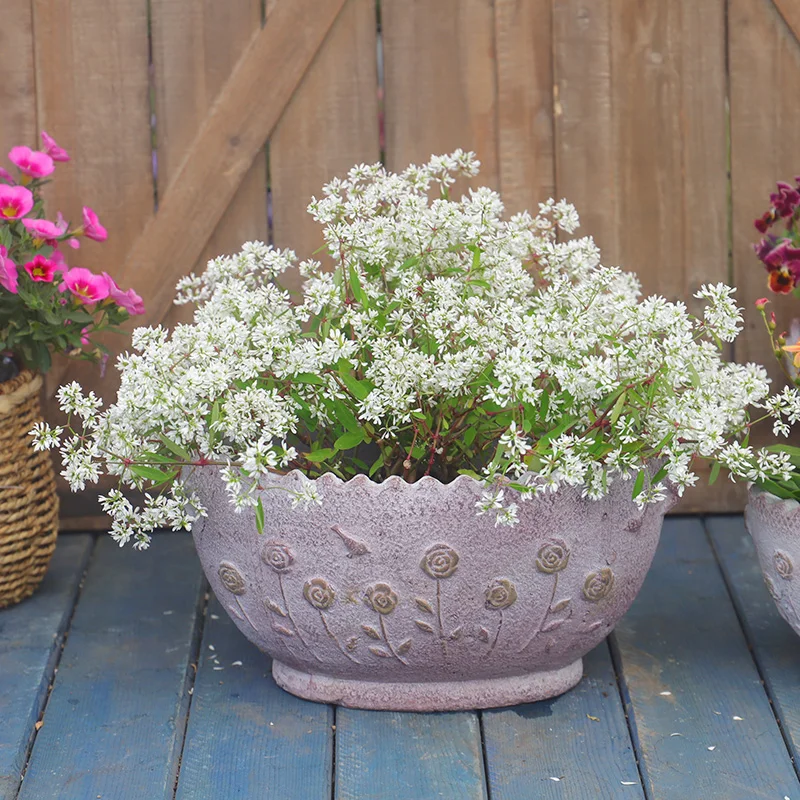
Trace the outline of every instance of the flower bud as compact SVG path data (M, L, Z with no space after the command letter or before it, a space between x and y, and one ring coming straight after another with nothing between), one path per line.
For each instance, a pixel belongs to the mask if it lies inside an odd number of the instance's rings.
M768 298L762 297L755 301L755 307L759 310L763 310L769 302Z

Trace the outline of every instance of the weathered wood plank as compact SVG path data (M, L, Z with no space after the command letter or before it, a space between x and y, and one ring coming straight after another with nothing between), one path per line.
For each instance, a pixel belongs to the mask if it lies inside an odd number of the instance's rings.
M270 171L274 213L273 234L275 246L293 249L301 259L308 258L324 244L321 228L306 211L312 196L320 197L322 186L335 176L342 177L356 163L375 163L379 158L376 16L374 0L347 0L299 87L291 99L270 138ZM285 275L284 285L291 288L299 287L299 274ZM323 253L314 258L325 259Z
M729 588L768 691L774 708L796 764L800 765L800 640L780 616L765 586L752 540L745 528L742 516L708 518L706 525Z
M584 658L584 678L575 688L554 700L483 712L483 727L491 800L584 800L589 797L634 799L644 797L633 749L608 647L605 641Z
M23 144L33 147L38 147L36 123L36 103L34 61L34 39L32 10L30 2L17 2L3 5L3 21L0 27L0 72L3 76L2 95L3 114L0 124L0 163L7 168L6 155L13 146Z
M795 100L800 94L800 45L772 2L765 0L730 0L728 20L729 36L733 254L733 283L738 287L737 300L746 310L744 331L735 344L736 359L741 362L754 361L765 364L774 378L782 379L760 316L753 307L754 300L768 294L782 329L789 327L789 322L796 314L796 300L768 293L766 272L751 248L760 237L752 222L768 209L769 197L777 180L791 180L797 173L797 154L800 150L800 106ZM796 3L785 3L786 10Z
M282 800L326 800L330 798L333 753L333 707L301 700L278 688L271 676L269 659L243 637L217 601L209 603L201 654L177 790L177 800L195 800L201 798L242 798L273 797Z
M704 800L711 797L772 798L798 795L800 787L717 564L698 519L667 519L656 559L639 597L614 633L622 677L648 795L653 800Z
M31 0L34 12L36 84L39 125L53 135L69 152L73 161L58 165L53 183L45 188L46 210L52 220L59 210L76 225L81 224L81 205L94 207L110 234L103 246L85 240L80 251L66 251L70 263L111 273L122 284L134 282L142 295L148 292L137 274L122 275L121 263L153 212L153 187L151 158L148 59L147 4L138 0ZM98 368L85 362L71 362L71 377L102 393L104 385ZM52 397L69 363L65 358L46 377L47 396ZM123 347L124 338L116 337L115 345ZM52 414L57 404L48 404Z
M158 167L157 185L160 195L165 192L210 108L245 48L261 28L262 20L261 0L233 0L227 3L190 0L152 0L151 18ZM238 251L244 241L267 240L267 175L265 154L262 149L256 156L193 269L197 273L204 271L207 261L219 255ZM173 307L166 314L164 325L171 327L178 322L191 320L191 306Z
M482 164L481 173L472 184L498 187L496 62L494 48L493 3L489 0L439 0L433 3L422 0L381 0L385 62L386 158L389 170L403 170L410 162L425 163L431 155L450 152L458 148L475 151ZM458 182L453 190L455 196L465 187Z
M196 648L197 612L205 585L190 536L183 534L166 534L156 537L150 550L142 554L120 549L107 536L99 542L89 570L44 719L44 724L36 739L19 800L62 800L66 798L139 798L171 800L186 713L189 664Z
M499 178L503 200L508 211L514 213L527 209L534 212L542 202L555 194L555 167L553 113L552 0L497 0L494 4L495 46L497 57L497 122Z
M0 612L0 738L0 800L11 800L16 797L29 746L34 734L34 726L41 714L65 632L72 613L80 581L90 554L93 541L92 536L75 534L60 537L48 571L37 592L29 599L20 604Z
M336 800L395 800L399 798L458 798L462 800L484 800L486 796L479 721L476 713L466 712L427 714L371 711L337 708L336 721Z

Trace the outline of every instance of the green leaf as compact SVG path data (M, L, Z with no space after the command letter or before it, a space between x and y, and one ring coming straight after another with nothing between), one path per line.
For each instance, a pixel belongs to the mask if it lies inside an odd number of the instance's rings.
M132 464L130 468L131 473L136 476L155 484L165 483L174 479L178 473L177 471L167 472L151 466Z
M354 432L362 430L361 424L350 409L341 400L337 399L333 401L333 410L336 417L348 431Z
M637 475L634 483L632 495L634 499L640 495L644 487L645 475L645 471L641 470Z
M185 449L162 433L158 437L164 445L175 455L185 461L191 461L192 459L191 454Z
M337 439L334 445L336 449L341 451L345 450L349 450L356 447L364 441L363 431L359 430L360 431L349 432L345 433Z
M259 535L263 535L265 524L265 513L261 498L259 498L255 508L255 518L257 531Z
M611 427L615 425L621 414L627 398L627 389L620 394L620 395L614 405L609 420Z
M305 459L313 463L320 463L335 456L337 451L334 449L328 448L325 448L303 454Z
M708 484L709 486L713 485L716 481L719 475L721 467L720 463L716 460L712 465L710 472Z
M476 437L477 433L477 428L474 426L470 426L464 433L462 440L464 444L468 447L473 443Z
M300 373L292 377L292 380L298 383L315 385L320 386L324 386L325 382L321 376L309 373Z
M543 391L541 398L541 402L539 410L539 419L543 421L546 420L550 405L550 395L547 391Z
M368 307L367 299L363 291L357 270L354 264L350 264L349 271L350 284L355 298L363 307Z
M368 477L373 477L376 472L384 465L385 458L383 452L380 455L372 465L369 470Z
M363 401L370 393L374 387L368 380L360 381L350 372L340 369L340 378L347 388L356 399Z

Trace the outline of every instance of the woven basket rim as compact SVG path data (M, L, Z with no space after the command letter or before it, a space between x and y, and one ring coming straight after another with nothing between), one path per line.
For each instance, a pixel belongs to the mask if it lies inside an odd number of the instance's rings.
M40 377L38 373L26 368L22 368L19 374L8 381L0 382L0 396L8 395L13 393L22 387L36 380Z

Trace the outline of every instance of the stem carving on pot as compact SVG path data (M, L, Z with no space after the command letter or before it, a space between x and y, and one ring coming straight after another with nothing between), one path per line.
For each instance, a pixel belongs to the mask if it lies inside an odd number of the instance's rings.
M378 614L380 632L367 625L362 625L362 629L370 638L378 640L385 644L386 648L374 645L367 648L374 655L381 658L394 658L405 665L409 664L403 657L411 647L412 639L406 639L396 647L391 643L385 620L397 607L399 600L398 595L394 592L389 584L379 582L369 587L365 592L365 603Z

